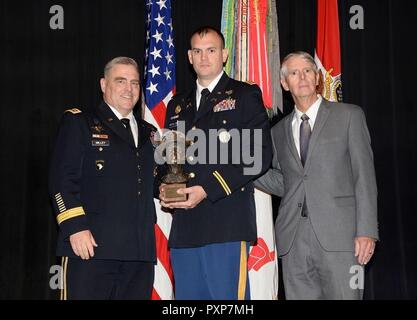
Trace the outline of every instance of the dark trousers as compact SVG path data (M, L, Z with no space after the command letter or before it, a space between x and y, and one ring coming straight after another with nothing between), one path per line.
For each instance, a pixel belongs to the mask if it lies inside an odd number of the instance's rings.
M61 294L61 299L78 300L90 299L97 300L145 300L150 299L153 285L154 275L154 264L150 262L129 261L107 260L92 259L88 260L76 259L63 257L63 288Z

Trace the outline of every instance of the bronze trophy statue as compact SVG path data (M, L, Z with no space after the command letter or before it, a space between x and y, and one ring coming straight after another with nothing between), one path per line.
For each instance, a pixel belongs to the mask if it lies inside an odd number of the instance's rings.
M187 195L179 194L176 191L181 188L186 188L186 183L188 180L188 176L183 169L183 164L185 163L186 153L186 147L190 144L186 140L185 136L182 132L173 130L167 132L164 134L160 143L164 146L164 154L163 156L167 164L168 172L160 180L165 184L164 189L165 202L187 201Z

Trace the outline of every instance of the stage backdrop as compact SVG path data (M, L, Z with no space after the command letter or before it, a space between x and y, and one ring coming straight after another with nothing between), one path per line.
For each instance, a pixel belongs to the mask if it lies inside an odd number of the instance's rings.
M8 0L2 0L0 4L0 131L0 179L2 186L0 200L0 298L51 299L58 297L58 291L50 289L50 278L57 272L50 267L59 262L54 257L56 228L47 191L47 176L49 160L60 117L65 109L76 107L83 109L99 103L101 96L98 82L104 64L114 56L125 55L136 58L142 65L145 30L143 0L68 0L54 1L40 0L24 3ZM367 267L365 297L372 299L392 299L417 298L417 239L414 234L417 229L417 183L417 149L415 87L417 60L409 45L417 19L413 2L378 0L356 1L339 1L339 13L342 65L343 100L361 105L366 113L374 150L378 187L379 220L381 240L378 244L374 259ZM173 0L173 17L177 67L177 92L183 91L196 80L186 58L189 33L201 24L212 24L220 28L222 1ZM277 2L281 57L294 50L304 50L314 54L316 34L316 0L282 0ZM57 3L64 9L64 29L50 29L50 7ZM292 109L290 97L285 94L284 115Z

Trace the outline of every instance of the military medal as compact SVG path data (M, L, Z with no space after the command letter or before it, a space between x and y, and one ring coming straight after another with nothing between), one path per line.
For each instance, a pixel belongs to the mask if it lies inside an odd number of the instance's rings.
M226 143L230 140L231 136L229 132L227 131L221 131L219 134L219 139L222 143Z

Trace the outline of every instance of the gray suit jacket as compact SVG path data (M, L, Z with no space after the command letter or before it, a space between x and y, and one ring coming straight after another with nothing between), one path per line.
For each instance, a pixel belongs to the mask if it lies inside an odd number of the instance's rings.
M285 255L291 248L301 215L302 205L305 197L309 216L318 240L323 248L328 251L354 251L354 238L359 235L378 239L377 212L377 190L370 138L364 114L360 107L348 104L329 102L323 99L319 109L310 140L305 168L302 165L294 142L291 123L294 111L271 129L274 155L271 169L255 182L255 186L264 191L282 197L275 226L277 245L279 255Z

